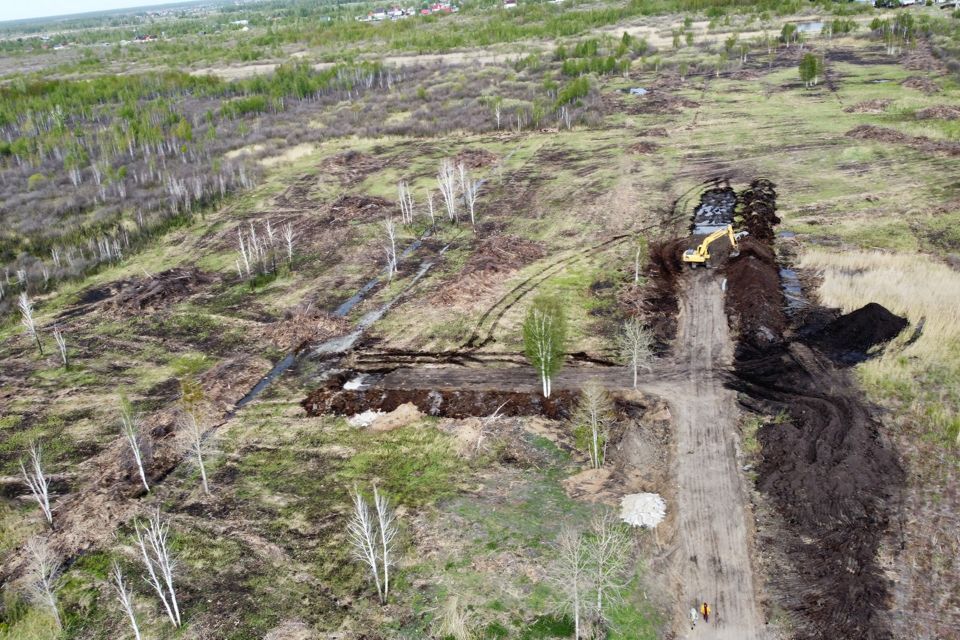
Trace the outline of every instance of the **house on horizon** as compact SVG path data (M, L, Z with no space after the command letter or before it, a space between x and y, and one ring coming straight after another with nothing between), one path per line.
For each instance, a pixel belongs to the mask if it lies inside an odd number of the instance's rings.
M517 0L503 0L503 7L506 9L512 9L517 7L518 5Z

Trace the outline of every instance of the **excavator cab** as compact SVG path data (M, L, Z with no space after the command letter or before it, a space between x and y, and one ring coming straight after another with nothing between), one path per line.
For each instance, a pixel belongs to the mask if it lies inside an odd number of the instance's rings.
M735 257L739 255L738 234L734 234L732 225L727 225L726 228L715 231L709 235L694 249L687 249L682 256L682 262L690 264L693 269L701 264L708 267L711 256L709 252L709 246L717 240L725 236L729 238L731 249L730 257Z

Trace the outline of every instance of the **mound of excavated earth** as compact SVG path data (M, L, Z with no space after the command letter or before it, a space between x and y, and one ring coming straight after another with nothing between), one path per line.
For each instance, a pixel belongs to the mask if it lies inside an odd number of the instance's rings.
M909 324L906 319L896 315L877 303L870 303L861 308L837 318L807 338L808 343L817 347L839 362L852 363L861 361L867 357L868 351L874 347L888 342L901 333Z
M621 508L620 517L622 521L630 525L651 528L656 527L666 516L666 505L662 497L654 493L639 493L624 496L621 501Z

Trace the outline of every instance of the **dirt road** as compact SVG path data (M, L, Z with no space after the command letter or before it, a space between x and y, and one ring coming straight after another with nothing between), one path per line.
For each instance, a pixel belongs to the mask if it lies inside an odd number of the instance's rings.
M732 351L719 277L701 270L690 276L680 304L679 329L675 350L678 366L688 371L687 379L677 384L668 396L675 418L677 502L679 520L676 561L680 583L678 629L686 629L679 637L740 640L765 639L763 618L755 596L751 564L745 493L736 462L737 412L734 393L724 387L718 373L731 362ZM689 609L703 601L709 602L714 612L708 625L700 620L693 631L689 630Z

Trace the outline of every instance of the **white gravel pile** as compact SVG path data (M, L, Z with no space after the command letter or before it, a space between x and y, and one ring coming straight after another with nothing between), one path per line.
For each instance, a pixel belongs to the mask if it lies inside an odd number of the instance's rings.
M360 374L348 381L343 385L343 390L358 390L363 388L365 379L367 378L366 374Z
M662 497L654 493L626 494L621 500L621 510L620 517L624 522L633 526L656 527L665 517L666 505Z
M365 428L369 427L372 423L385 414L383 411L375 410L368 410L352 416L348 419L348 424L355 427Z

